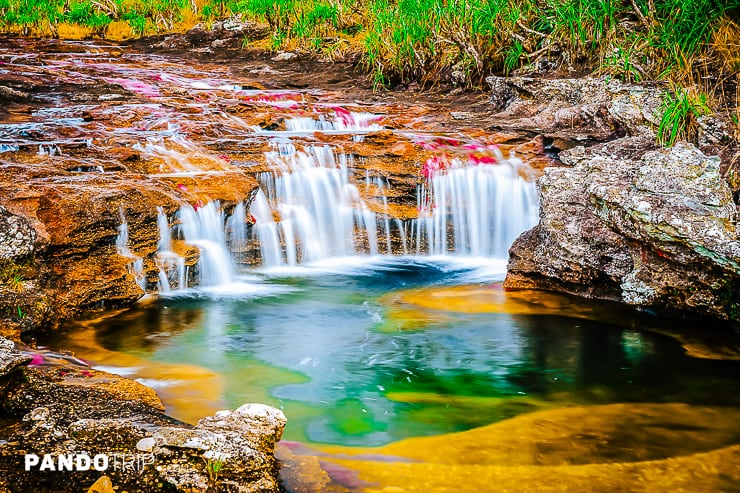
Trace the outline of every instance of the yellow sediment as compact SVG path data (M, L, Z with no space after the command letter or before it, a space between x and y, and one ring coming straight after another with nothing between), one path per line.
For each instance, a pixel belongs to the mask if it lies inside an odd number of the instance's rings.
M398 291L379 299L386 307L386 321L381 330L399 330L418 329L435 322L440 322L453 319L451 313L505 313L515 315L549 314L558 315L565 313L572 317L592 319L604 318L604 308L593 304L585 304L573 298L552 293L534 290L507 292L498 284L484 285L427 288Z
M203 367L193 365L165 363L147 360L128 354L104 348L97 343L94 328L95 321L90 321L67 333L65 340L65 348L73 351L77 356L89 361L95 366L107 366L125 368L134 371L126 377L145 381L159 381L168 384L155 390L165 404L165 410L168 415L189 423L195 424L201 418L226 407L222 401L223 389L222 377L216 373Z
M615 323L628 323L635 317L634 313L614 303L594 301L546 291L526 290L505 291L500 283L488 285L474 285L426 288L397 291L380 299L386 307L386 320L381 330L405 330L422 328L432 323L451 319L451 313L504 313L514 315L559 315L566 314L570 317ZM740 360L740 348L724 339L717 344L712 344L705 330L702 337L697 337L696 332L683 331L676 327L651 325L649 319L641 320L643 330L659 333L676 339L691 357L724 360Z
M541 401L528 396L518 398L509 396L503 397L489 397L462 395L454 395L423 392L387 392L384 397L392 401L419 404L446 404L452 407L465 407L480 408L484 406L489 408L502 405L515 406L519 404L524 404L529 406L546 407L552 407L554 404L550 402Z
M384 298L385 301L398 305L408 305L419 308L462 313L498 313L521 314L549 314L558 315L566 312L570 316L582 318L594 318L603 312L603 307L588 304L574 298L549 292L531 290L505 291L499 283L489 285L458 286L450 287L418 289L396 292Z
M425 493L532 492L694 492L735 491L740 481L737 465L740 460L740 446L736 445L707 453L673 459L635 463L600 464L576 466L505 466L453 465L426 463L394 463L342 460L331 460L337 464L360 472L359 478L371 484L362 490L368 493L392 493L421 492Z
M672 403L668 404L620 404L564 408L535 412L469 431L439 436L406 439L381 448L356 448L321 446L319 450L330 455L322 459L358 472L360 480L369 484L365 491L376 492L579 491L721 491L740 483L740 447L737 443L740 411L729 408L698 407ZM385 455L385 460L372 460Z

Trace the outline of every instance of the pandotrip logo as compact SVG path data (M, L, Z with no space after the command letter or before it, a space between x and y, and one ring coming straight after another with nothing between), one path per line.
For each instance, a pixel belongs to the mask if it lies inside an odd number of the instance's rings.
M24 454L24 471L48 472L79 471L97 471L102 472L111 470L121 472L142 472L146 467L154 464L155 456L151 453L129 454L119 453L90 455L85 453L78 453L74 454L45 454L41 455L33 454Z

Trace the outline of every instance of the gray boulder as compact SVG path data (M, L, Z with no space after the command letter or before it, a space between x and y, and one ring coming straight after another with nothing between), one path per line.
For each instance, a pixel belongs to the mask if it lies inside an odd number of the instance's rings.
M0 336L0 378L7 376L17 368L28 363L31 359L30 357L23 354L16 348L13 342Z
M654 130L658 122L658 110L662 102L663 91L658 85L636 84L624 84L617 80L590 77L574 79L549 79L526 77L499 77L493 76L486 79L492 89L490 104L497 113L491 117L492 128L504 130L535 132L554 139L565 139L577 142L610 140L616 137L649 135L654 137Z
M729 187L720 174L718 158L706 156L691 144L679 144L670 149L647 152L639 157L614 155L609 149L619 149L618 141L597 149L587 150L580 147L561 153L561 159L571 167L549 168L538 182L541 204L539 225L518 238L511 249L506 286L510 288L535 288L569 292L586 297L615 300L639 307L679 309L729 320L740 320L740 243L738 239L737 210Z
M24 217L12 214L4 207L0 205L0 260L7 259L14 259L22 257L29 254L33 251L34 243L36 239L36 233L34 229Z
M0 338L0 417L6 429L0 442L0 491L32 493L49 491L78 492L98 481L104 473L118 489L141 492L177 491L182 492L229 491L247 493L280 492L278 480L279 465L275 457L275 445L281 438L286 419L281 411L261 404L246 404L233 411L220 411L201 420L195 427L166 416L154 391L134 381L81 366L24 367L30 358L22 355L10 341ZM52 457L66 456L107 457L107 467L84 470L24 470L24 454L34 454L40 458L48 454Z

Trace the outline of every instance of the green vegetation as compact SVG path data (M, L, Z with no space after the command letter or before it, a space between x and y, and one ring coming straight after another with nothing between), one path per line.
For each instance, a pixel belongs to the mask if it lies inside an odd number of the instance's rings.
M219 459L203 458L206 464L206 470L208 474L210 480L213 482L217 481L221 471L224 467L224 464L223 460Z
M682 140L695 141L698 135L698 117L713 113L707 102L706 93L681 88L674 85L670 90L665 93L661 110L662 115L658 130L658 141L664 145L673 146L677 141Z
M549 57L556 53L564 55L559 62L576 68L599 69L614 76L630 80L672 78L690 73L699 57L718 55L711 50L713 35L719 31L728 39L738 34L737 25L728 30L731 11L740 8L739 0L343 0L45 0L0 0L0 29L13 29L58 35L58 26L63 24L88 28L99 35L111 35L107 30L112 23L125 22L134 36L189 28L197 22L210 22L219 17L237 15L265 23L270 29L272 47L299 46L309 49L321 49L343 37L346 42L358 34L367 66L375 72L377 79L400 82L422 78L429 79L454 67L464 70L474 80L493 72L506 72Z
M660 128L662 141L671 142L693 133L676 122L690 122L706 111L707 101L732 101L738 97L722 93L726 80L736 80L740 62L740 28L734 20L740 8L740 0L33 0L0 0L0 30L66 37L105 36L113 39L189 29L199 22L209 25L219 18L234 16L264 24L270 35L256 41L245 36L242 45L274 50L301 49L334 59L351 52L359 53L376 86L418 81L427 85L442 80L455 80L475 87L489 74L543 68L596 73L630 82L665 79L692 90L673 90ZM734 101L727 114L740 114Z
M26 275L26 271L32 267L33 262L33 258L27 258L17 262L7 259L0 259L0 286L8 286L11 290L16 291L21 288Z

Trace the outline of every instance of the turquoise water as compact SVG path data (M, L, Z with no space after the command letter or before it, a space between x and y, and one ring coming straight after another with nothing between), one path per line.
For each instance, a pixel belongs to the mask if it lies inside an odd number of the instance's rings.
M251 273L241 294L232 286L228 293L192 291L185 295L139 306L97 323L94 331L101 347L134 355L147 361L195 365L215 371L223 377L222 402L231 408L250 401L263 401L284 409L289 419L285 439L360 446L380 445L407 437L447 433L477 427L531 411L566 405L621 402L682 402L705 405L740 406L736 393L740 362L689 358L677 340L642 329L656 321L618 312L605 305L603 316L611 321L576 318L567 312L568 306L587 305L587 301L570 299L569 305L548 313L461 313L442 306L415 309L413 318L402 318L394 293L413 293L415 289L470 284L488 286L480 280L501 277L499 266L490 263L488 272L464 264L407 258L344 263L338 262L316 268Z

